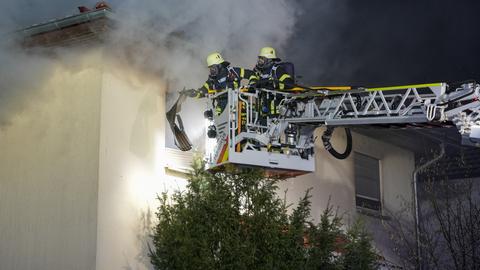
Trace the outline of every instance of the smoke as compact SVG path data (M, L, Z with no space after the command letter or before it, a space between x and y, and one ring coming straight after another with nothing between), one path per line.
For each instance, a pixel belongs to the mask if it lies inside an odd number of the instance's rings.
M62 18L69 15L78 13L77 8L79 6L91 6L98 1L92 0L68 0L64 1L60 0L54 0L46 2L39 0L4 0L0 2L0 9L1 13L0 20L0 33L11 32L31 25L48 21L53 19Z
M118 19L118 29L113 32L110 38L111 43L133 67L144 70L153 74L157 74L169 80L172 89L184 87L193 88L201 86L206 79L208 74L205 65L205 59L208 54L215 51L221 52L225 59L229 61L235 66L253 67L256 60L256 55L261 47L268 45L283 49L292 33L295 23L296 10L287 0L274 0L256 1L252 0L236 1L208 0L204 1L168 0L163 1L146 0L142 1L130 1L119 3L115 8Z
M79 72L87 68L91 68L91 63L87 63L84 59L85 48L69 49L71 48L25 48L21 46L16 42L15 35L11 35L6 39L0 41L0 132L7 128L26 110L47 104L52 94L45 86L54 76L58 70L67 71L72 74Z
M19 0L21 1L6 0L0 2L0 9L2 13L0 17L0 129L7 128L24 109L42 100L44 98L40 92L41 86L45 81L49 79L54 71L54 67L59 64L59 55L68 53L57 49L47 52L43 48L30 49L28 50L20 46L17 41L20 36L16 31L36 23L40 23L67 15L76 13L76 4L69 1L54 1L47 3L40 1Z
M32 101L39 98L38 87L51 73L52 60L35 53L28 53L18 49L11 43L6 40L1 40L0 46L0 128L3 128L10 124L14 116L19 113Z
M208 0L202 1L170 0L158 1L150 0L142 1L126 1L114 6L117 17L116 29L109 37L108 47L112 49L113 55L135 70L140 70L143 74L161 78L168 81L168 105L172 104L177 97L177 92L183 88L199 88L204 84L208 75L205 60L208 53L219 52L234 66L252 68L256 62L258 51L265 46L275 46L281 56L293 32L299 9L286 0L271 0L257 1L253 0L237 1ZM187 100L181 113L187 132L195 145L202 146L203 125L204 121L202 114L204 107L204 101ZM167 133L167 146L174 142L171 133Z
M364 2L324 0L265 0L259 1L207 0L203 1L171 0L156 1L152 0L132 1L108 1L116 15L115 29L107 41L107 45L115 58L134 70L138 70L147 75L168 80L169 91L174 93L183 88L199 88L207 77L207 70L204 63L206 55L217 50L234 66L253 67L258 49L266 45L275 46L281 58L295 63L297 74L302 75L304 84L337 84L370 85L417 83L433 81L453 81L480 77L477 61L480 44L475 13L480 7L476 1L370 1ZM11 49L2 38L0 44L0 122L6 122L22 106L20 101L34 91L34 84L49 76L50 58ZM0 2L0 33L7 33L32 24L77 13L76 7L81 5L92 7L96 0L63 1L57 0L46 2L38 0L7 0ZM185 107L196 115L202 106L196 103ZM188 126L189 117L185 117Z
M106 45L114 58L130 68L141 72L143 76L151 76L167 80L170 92L176 92L184 87L189 88L199 88L207 78L208 71L205 66L205 59L208 54L215 51L221 52L226 60L230 61L233 66L253 67L259 49L266 45L276 47L281 55L293 31L299 9L287 0L271 0L257 1L253 0L237 1L208 0L204 1L171 0L157 1L153 0L133 1L108 0L115 14L115 27L106 40ZM14 49L3 42L0 46L0 122L5 123L23 106L20 101L24 100L35 91L35 85L49 77L52 59L49 57ZM29 25L77 13L76 7L82 5L92 7L96 1L51 1L47 2L36 0L10 0L0 3L0 9L6 13L0 18L0 32L7 33ZM188 107L198 115L199 104Z

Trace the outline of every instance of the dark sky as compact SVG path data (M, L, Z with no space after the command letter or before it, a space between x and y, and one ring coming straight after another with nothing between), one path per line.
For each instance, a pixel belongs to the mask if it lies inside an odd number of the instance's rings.
M282 58L296 63L297 74L302 75L304 84L346 84L370 86L443 81L449 82L470 79L480 79L480 1L456 0L296 0L292 1L302 13L291 15L298 17L296 30L286 50L280 51ZM6 0L0 2L0 9L4 14L0 18L0 31L2 27L12 28L6 20L23 26L76 13L76 7L82 5L93 6L96 0L56 0L47 2L36 0ZM114 9L123 1L117 0L110 0ZM162 1L158 1L158 5L162 6ZM21 26L14 26L17 30ZM258 47L251 50L257 51Z
M302 6L304 11L297 25L297 30L285 54L286 58L296 64L297 74L303 75L305 83L320 84L387 85L441 81L447 82L471 79L480 80L480 1L447 1L443 0L427 1L419 1L334 0L329 1L309 0L300 0L297 4Z

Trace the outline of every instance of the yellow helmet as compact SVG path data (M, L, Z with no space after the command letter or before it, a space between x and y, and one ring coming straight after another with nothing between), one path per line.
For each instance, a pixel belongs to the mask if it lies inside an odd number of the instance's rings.
M271 47L263 47L260 51L259 55L257 56L264 57L270 59L277 59L275 49Z
M213 65L221 64L221 63L225 62L225 61L221 55L220 53L216 52L214 53L210 53L212 54L208 55L206 60L207 62L207 66L209 67Z

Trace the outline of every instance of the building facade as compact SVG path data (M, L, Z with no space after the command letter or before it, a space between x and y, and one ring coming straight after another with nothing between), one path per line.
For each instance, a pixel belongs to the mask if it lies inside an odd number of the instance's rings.
M150 269L147 245L156 207L156 195L160 192L183 188L185 184L183 172L188 169L192 154L165 147L165 130L166 81L147 75L113 59L102 43L102 33L108 30L111 14L106 8L29 28L24 31L24 46L62 47L51 62L48 75L35 86L36 97L27 97L30 101L23 110L15 114L10 124L0 129L0 269ZM361 216L374 234L375 246L387 260L396 261L382 223L388 217L388 213L402 209L404 202L412 199L412 176L415 166L415 155L412 151L354 131L353 138L354 146L352 155L344 160L337 160L324 150L319 139L316 145L316 172L281 182L279 191L288 190L287 200L294 204L308 188L312 188L312 215L317 220L329 201L344 214L348 223ZM332 144L341 146L346 140L343 132L335 132Z

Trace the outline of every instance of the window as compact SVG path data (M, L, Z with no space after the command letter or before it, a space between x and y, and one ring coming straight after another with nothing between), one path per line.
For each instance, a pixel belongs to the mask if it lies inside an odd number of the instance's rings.
M379 160L360 153L355 153L354 157L355 173L355 189L356 195L355 199L357 208L364 210L379 212L381 211L380 179L380 164Z

